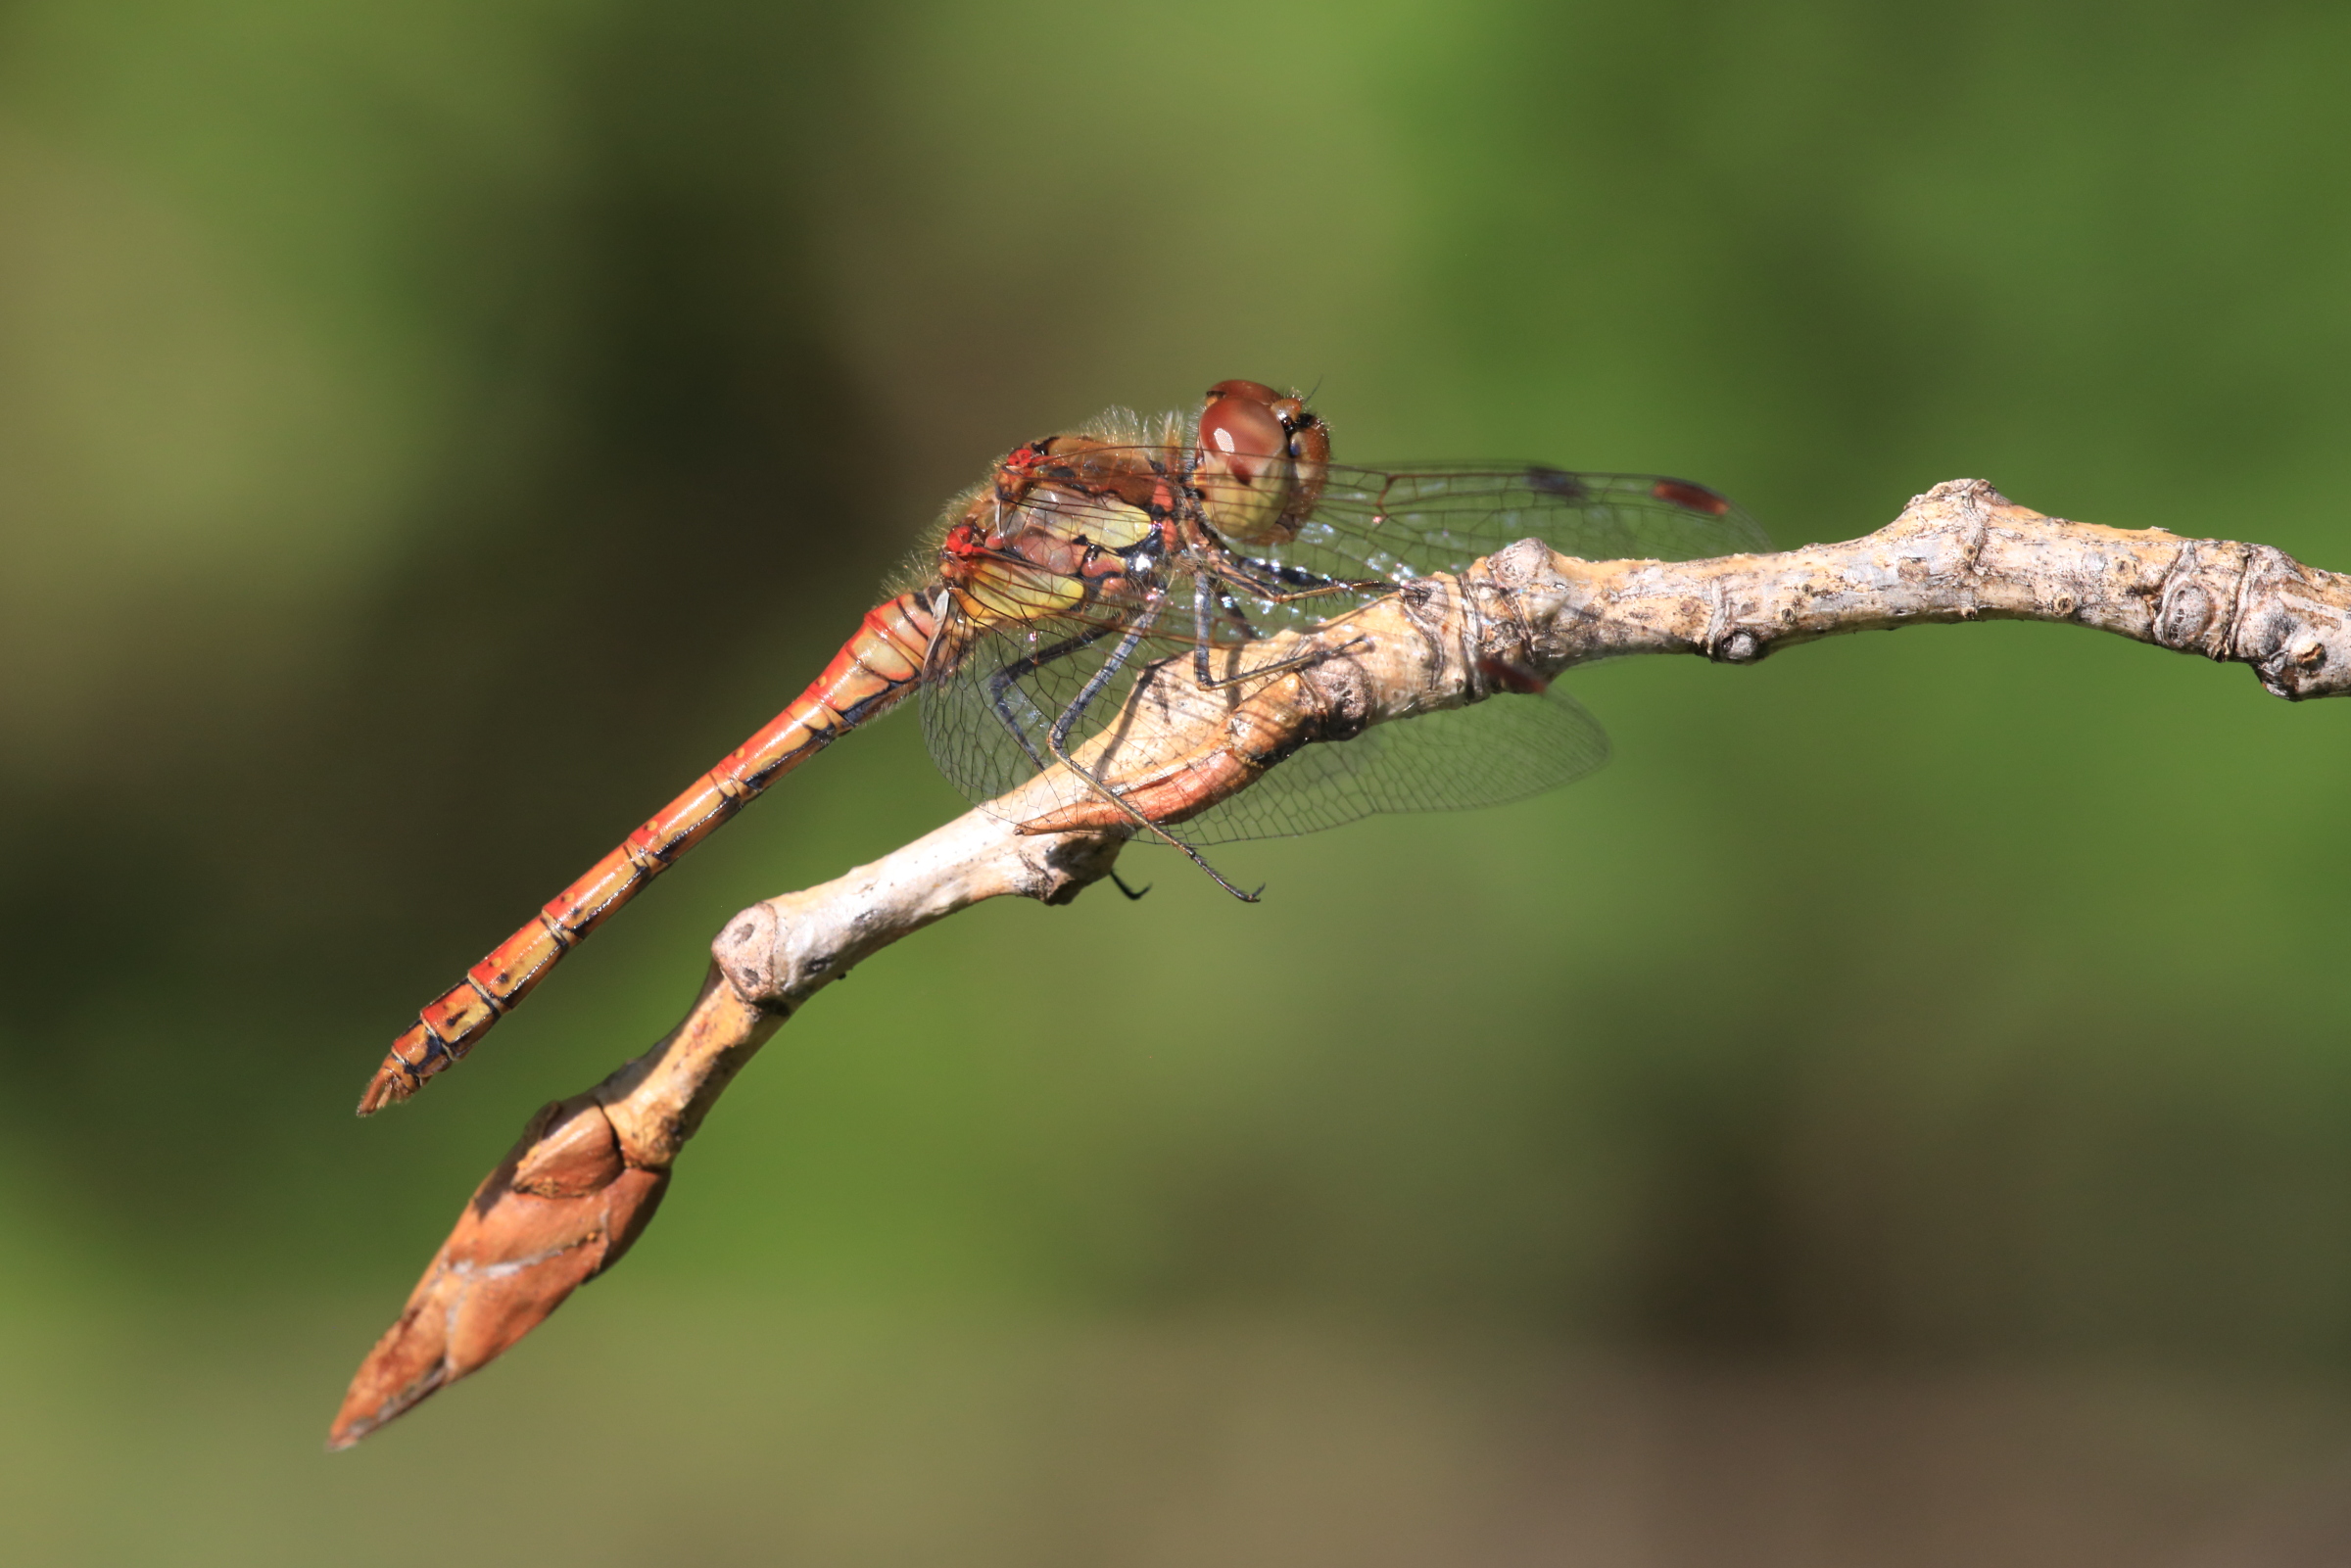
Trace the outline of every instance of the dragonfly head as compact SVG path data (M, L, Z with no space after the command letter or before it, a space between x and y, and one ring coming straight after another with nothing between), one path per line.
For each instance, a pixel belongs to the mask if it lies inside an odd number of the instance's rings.
M1199 462L1194 475L1210 524L1227 539L1246 544L1279 543L1292 537L1319 499L1330 451L1327 426L1297 398L1283 396L1265 384L1229 379L1210 388L1200 419Z

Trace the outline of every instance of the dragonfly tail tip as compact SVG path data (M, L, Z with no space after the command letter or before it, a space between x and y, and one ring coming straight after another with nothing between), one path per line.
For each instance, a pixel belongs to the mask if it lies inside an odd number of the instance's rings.
M405 1100L414 1091L397 1074L380 1069L364 1090L356 1110L356 1115L362 1118L369 1117L389 1106Z

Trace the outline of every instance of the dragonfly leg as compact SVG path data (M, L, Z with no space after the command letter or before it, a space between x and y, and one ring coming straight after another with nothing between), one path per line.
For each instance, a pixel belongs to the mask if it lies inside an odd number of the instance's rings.
M1341 593L1380 593L1392 591L1393 585L1383 581L1334 579L1295 566L1227 554L1218 565L1219 575L1248 591L1250 596L1275 603L1290 603Z
M1357 638L1335 648L1318 648L1260 666L1244 669L1227 678L1217 680L1202 680L1200 684L1209 689L1219 689L1247 683L1260 681L1321 663L1367 640Z
M1040 773L1050 766L1046 757L1041 755L1006 700L1005 694L1014 684L1049 664L1072 655L1106 636L1110 628L1103 627L1073 637L1004 666L989 676L988 687L991 703L1001 721L1022 746Z
M998 716L1041 773L1051 764L1040 754L1006 700L1006 693L1015 683L1050 664L1070 656L1107 636L1110 629L1105 626L1071 638L1028 655L995 671L988 679L989 699ZM1114 869L1109 878L1128 901L1140 900L1150 889L1148 884L1139 889L1128 886Z
M1121 671L1156 621L1161 606L1156 594L1132 624L1118 645L1057 719L1048 735L1048 743L1056 759L1068 764L1065 748L1068 736L1099 693Z
M1221 588L1217 595L1225 618L1238 628L1246 639L1255 640L1262 635L1242 611L1238 601L1231 593Z
M1223 586L1237 587L1250 596L1271 603L1290 603L1336 594L1378 590L1387 585L1328 578L1295 567L1225 554L1225 558L1195 577L1194 609L1195 626L1194 676L1203 689L1220 689L1250 681L1257 681L1306 667L1330 655L1322 650L1241 671L1223 679L1214 677L1210 662L1209 597L1211 576L1215 578L1227 614L1248 636L1256 633ZM1295 592L1276 585L1291 584Z
M1055 759L1139 827L1181 852L1223 889L1242 902L1257 902L1263 890L1245 892L1222 876L1199 852L1134 807L1099 777L1070 756L1067 738L1087 708L1132 655L1157 618L1160 606L1156 598L1060 716L1046 737Z
M1210 662L1209 576L1203 574L1195 576L1194 609L1195 642L1193 655L1195 683L1203 689L1221 689L1280 675L1322 661L1338 650L1319 649L1253 668L1239 670L1231 676L1220 679L1214 676ZM1219 591L1225 609L1234 622L1253 637L1254 629L1229 597ZM1352 586L1333 582L1332 591ZM1254 594L1257 585L1249 584Z
M1211 635L1209 600L1210 594L1210 580L1206 574L1194 574L1194 606L1195 641L1193 657L1196 684L1205 689L1214 689L1218 683L1214 679L1210 660ZM1237 607L1226 596L1224 604L1248 635L1254 636L1254 630L1238 613Z

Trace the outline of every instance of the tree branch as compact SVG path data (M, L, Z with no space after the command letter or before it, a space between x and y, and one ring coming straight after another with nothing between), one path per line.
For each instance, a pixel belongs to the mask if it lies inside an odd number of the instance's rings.
M1125 796L1154 821L1176 824L1234 794L1303 744L1347 739L1369 725L1467 703L1602 656L1691 652L1737 665L1819 637L1921 623L2011 619L2073 623L2253 668L2268 691L2291 699L2351 692L2351 577L2301 566L2271 546L2057 521L2009 502L1980 481L1957 481L1919 497L1893 524L1859 540L1777 553L1688 562L1580 561L1525 540L1452 577L1431 577L1312 631L1274 639L1264 663L1307 654L1301 665L1238 697L1175 677L1147 684L1120 717L1122 756L1142 750L1152 765L1121 773ZM398 1318L360 1368L329 1436L342 1449L502 1353L626 1251L657 1207L672 1164L733 1076L794 1010L867 955L975 902L1012 894L1064 904L1106 874L1132 828L1113 806L1071 799L1059 769L831 883L755 904L726 924L703 991L678 1028L592 1090L544 1108L478 1190Z

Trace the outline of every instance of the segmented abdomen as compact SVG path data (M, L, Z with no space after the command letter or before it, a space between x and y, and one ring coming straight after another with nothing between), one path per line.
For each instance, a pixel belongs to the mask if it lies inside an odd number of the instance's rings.
M361 1117L409 1096L433 1076L465 1056L485 1032L538 983L561 957L655 877L779 777L842 734L894 704L918 684L936 623L927 595L909 593L868 611L858 631L793 703L636 832L467 973L466 979L421 1011L418 1022L398 1038L359 1103Z

